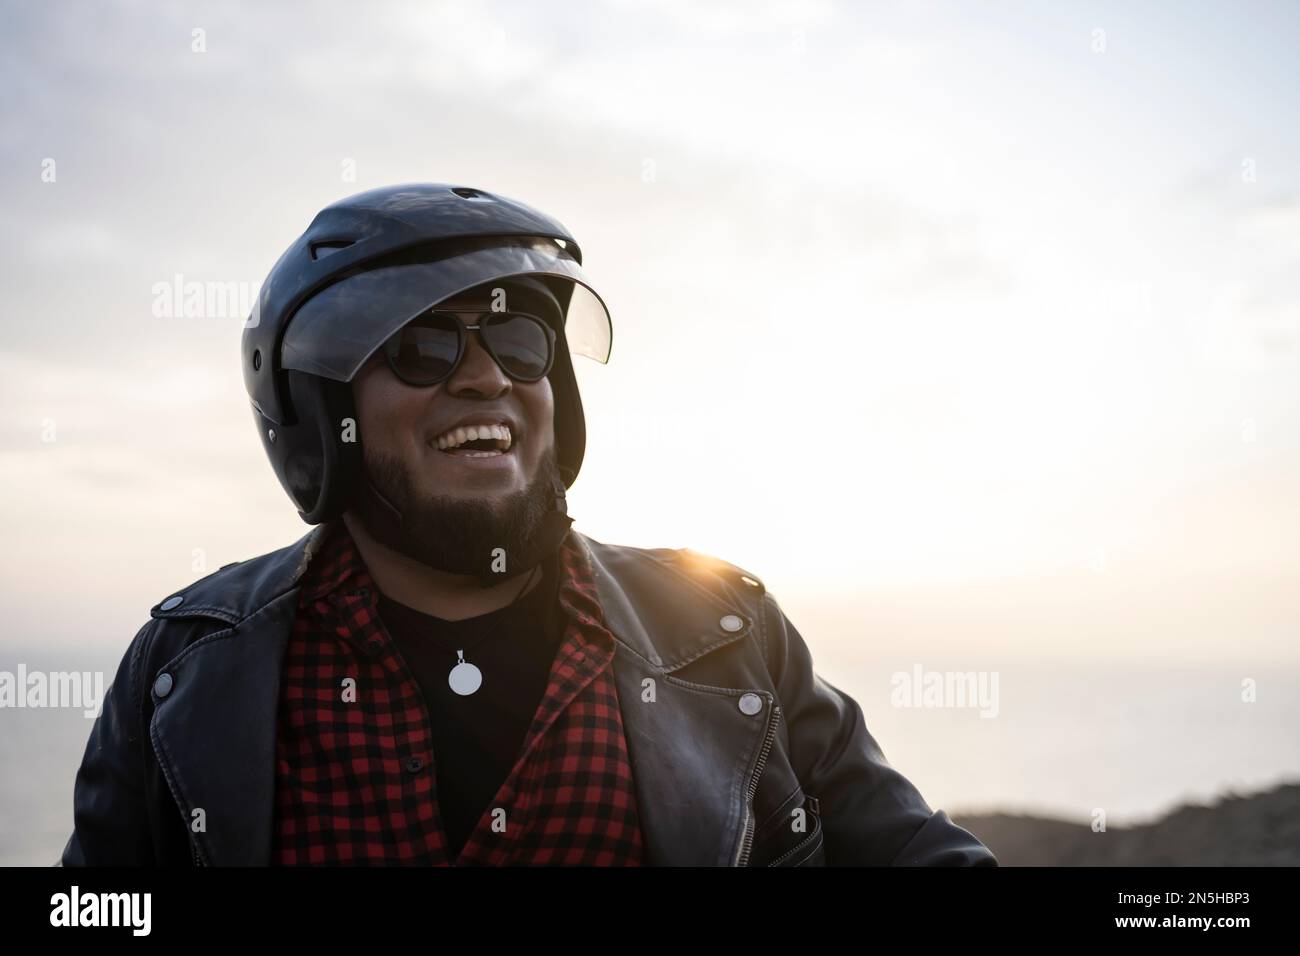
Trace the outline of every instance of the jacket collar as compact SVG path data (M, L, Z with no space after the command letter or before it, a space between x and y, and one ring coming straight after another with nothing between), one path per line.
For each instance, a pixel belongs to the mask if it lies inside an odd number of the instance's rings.
M761 744L772 722L773 694L760 688L703 685L675 678L672 673L711 651L745 638L757 624L748 605L726 601L675 567L667 552L603 544L573 529L571 533L591 567L606 626L616 640L615 674L648 862L653 864L732 865L740 854L753 780L762 762ZM303 575L331 528L322 524L286 548L221 569L152 608L152 616L163 619L211 617L230 626L197 640L161 668L173 676L173 691L157 703L150 730L158 760L188 822L201 807L209 827L193 835L208 863L223 865L264 865L270 858L274 806L276 725L282 656L296 616ZM739 710L737 701L744 694L758 694L765 702L760 720ZM197 738L211 743L206 749L181 745ZM681 588L698 600L680 600Z
M677 670L702 655L746 636L755 625L747 607L723 600L652 550L604 544L571 528L571 534L591 565L606 623L620 643L665 674ZM334 526L328 523L317 526L292 545L250 560L228 565L151 608L153 618L213 617L236 627L272 603L296 591L308 567ZM663 588L668 579L692 592L700 600L672 605L663 601ZM727 616L739 618L740 626L732 631L722 625ZM651 634L671 634L671 643L656 642ZM666 631L655 624L672 626Z

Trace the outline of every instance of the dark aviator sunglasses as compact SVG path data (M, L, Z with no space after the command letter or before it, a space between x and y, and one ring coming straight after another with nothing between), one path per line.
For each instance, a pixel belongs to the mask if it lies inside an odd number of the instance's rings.
M383 351L389 366L400 380L411 386L430 386L444 381L451 376L464 357L469 331L478 331L483 346L506 374L516 381L527 383L539 381L549 373L553 362L556 333L544 320L532 314L515 311L500 312L467 310L451 311L434 310L416 318L395 333L384 343ZM477 324L465 324L461 315L478 317Z

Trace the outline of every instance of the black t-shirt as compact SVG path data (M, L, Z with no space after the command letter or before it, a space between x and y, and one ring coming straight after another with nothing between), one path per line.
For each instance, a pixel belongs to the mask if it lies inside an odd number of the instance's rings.
M436 789L442 823L454 855L459 851L513 767L547 685L549 673L564 630L558 602L558 555L551 555L541 564L543 578L515 603L490 613L454 622L430 616L379 594L379 615L422 689L432 724ZM458 662L457 650L482 673L482 683L474 693L462 696L452 689L447 678Z

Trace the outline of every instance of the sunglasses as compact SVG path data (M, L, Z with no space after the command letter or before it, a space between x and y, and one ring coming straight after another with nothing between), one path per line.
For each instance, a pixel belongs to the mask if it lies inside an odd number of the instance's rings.
M556 333L544 320L532 314L520 312L466 312L432 311L413 320L384 342L383 351L389 366L399 379L411 386L430 386L444 381L451 376L464 357L469 331L478 331L482 344L503 371L514 380L526 383L539 381L549 373L553 362ZM478 324L468 325L461 320L461 314L476 316Z

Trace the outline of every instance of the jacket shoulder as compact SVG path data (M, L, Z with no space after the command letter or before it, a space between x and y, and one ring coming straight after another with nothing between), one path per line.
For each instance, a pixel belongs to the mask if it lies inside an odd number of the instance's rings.
M629 564L640 565L647 560L667 570L686 577L696 584L714 592L739 590L757 595L765 594L765 587L758 575L726 560L688 548L650 547L605 543L583 534L583 540L605 566L616 567Z
M151 619L210 617L235 626L266 604L297 586L324 534L324 526L318 526L293 544L245 560L229 563L180 589L169 592L150 609Z
M685 667L723 647L751 645L768 661L773 640L771 599L758 576L734 563L686 548L653 548L602 543L583 536L592 559L598 595L611 630L643 658L669 672ZM707 666L694 678L728 686L749 686L761 678L757 672L710 671ZM735 666L740 660L758 660L729 654L726 660L708 658L725 666Z
M642 654L652 660L687 662L695 655L749 636L757 639L760 647L766 647L770 600L759 577L736 564L686 548L648 547L604 543L582 536L591 556L604 610L631 635L654 645L656 653Z
M734 584L740 585L761 595L767 590L758 575L724 559L687 548L674 549L675 560L686 573L699 577L711 575Z

